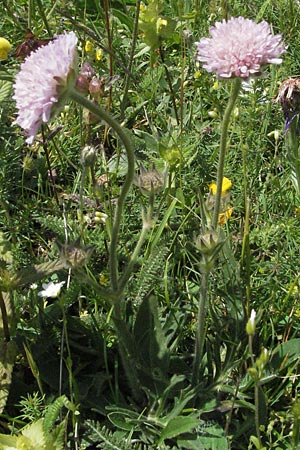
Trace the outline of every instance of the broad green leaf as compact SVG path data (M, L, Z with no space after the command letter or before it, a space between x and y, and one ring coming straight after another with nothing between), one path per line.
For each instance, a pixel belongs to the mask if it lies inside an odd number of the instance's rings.
M280 370L291 365L294 361L299 359L300 351L300 338L295 338L297 339L292 339L279 345L274 351L270 362L272 366L275 370Z
M150 387L156 386L156 389L164 389L168 381L167 372L169 360L166 342L159 318L158 305L157 300L153 295L145 298L140 306L136 319L134 330L135 343L142 363L143 368L140 372L144 382Z
M199 425L199 418L195 415L188 416L178 416L172 419L166 426L163 430L160 437L158 444L159 446L163 443L165 439L169 439L178 436L183 433L189 432L195 428Z
M200 436L195 440L178 440L177 443L178 444L180 448L187 450L229 450L228 443L225 437L206 437Z
M108 414L108 418L112 423L114 425L118 428L123 430L130 431L133 429L134 425L130 422L130 418L129 414L126 414L117 412L113 412Z

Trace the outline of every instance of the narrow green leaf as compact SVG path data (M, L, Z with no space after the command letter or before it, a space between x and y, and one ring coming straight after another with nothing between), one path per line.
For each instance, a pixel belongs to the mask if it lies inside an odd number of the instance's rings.
M4 101L9 95L11 90L12 84L10 81L2 80L0 78L0 103Z

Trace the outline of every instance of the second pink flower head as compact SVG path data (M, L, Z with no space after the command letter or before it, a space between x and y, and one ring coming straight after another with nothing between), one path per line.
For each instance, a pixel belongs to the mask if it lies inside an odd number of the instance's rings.
M210 38L203 38L198 42L196 42L197 49L196 60L200 61L208 72L215 72L219 78L226 79L236 77L246 79L251 76L260 75L263 67L268 64L279 64L283 61L280 57L284 51L281 35L272 35L269 24L264 21L256 23L249 19L239 17L237 18L232 18L228 21L216 22L215 26L210 28Z

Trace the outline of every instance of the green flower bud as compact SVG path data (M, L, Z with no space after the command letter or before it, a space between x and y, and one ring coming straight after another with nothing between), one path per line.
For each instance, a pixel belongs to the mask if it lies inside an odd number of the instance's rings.
M137 185L140 189L143 194L148 196L152 193L156 193L163 190L165 186L167 171L160 172L153 166L152 170L148 171L141 165L140 174L136 180Z
M80 161L83 166L86 167L93 167L95 163L96 159L96 151L95 147L87 145L82 149L81 154Z
M256 322L255 323L256 314L255 310L252 309L250 317L246 325L246 331L249 336L253 336L255 334Z

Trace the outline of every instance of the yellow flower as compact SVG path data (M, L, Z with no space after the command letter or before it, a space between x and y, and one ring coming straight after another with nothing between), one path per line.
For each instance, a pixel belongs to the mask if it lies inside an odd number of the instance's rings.
M167 27L168 23L167 20L160 17L157 19L156 26L157 30L157 34L158 34L162 31L163 27Z
M102 286L107 286L109 281L109 280L106 274L102 272L99 275L99 281Z
M194 73L194 77L195 79L199 79L201 77L201 73L199 70Z
M103 57L103 50L99 48L97 50L96 48L95 55L95 60L97 61L101 61Z
M230 188L231 188L232 184L231 180L225 177L223 177L222 184L222 195L225 195ZM213 195L216 195L217 189L217 184L215 183L211 183L209 186L210 193Z
M228 221L232 214L234 208L230 207L224 212L219 214L219 220L218 222L220 226L221 226L225 225L227 221Z
M219 85L218 81L215 81L213 85L213 90L217 90L218 89L218 85Z
M88 40L85 43L85 52L89 53L93 52L94 48L94 46L92 42Z
M0 37L0 59L7 59L8 55L8 53L12 47L8 40L2 37Z

